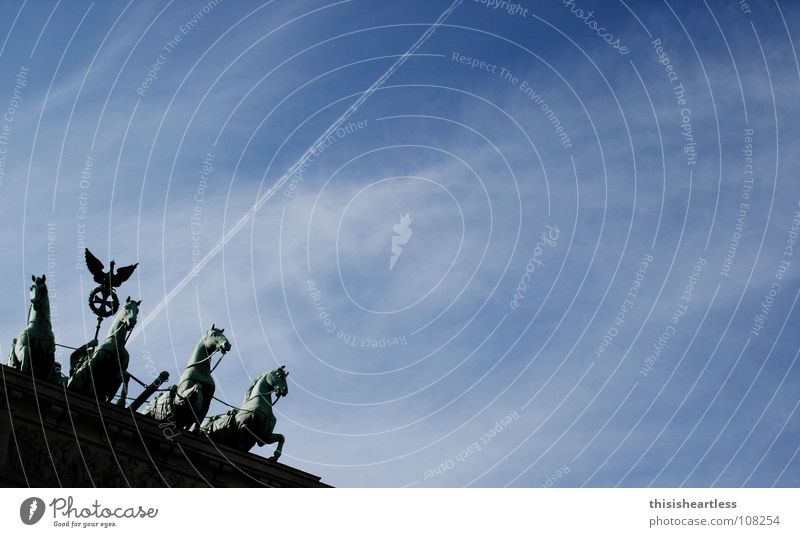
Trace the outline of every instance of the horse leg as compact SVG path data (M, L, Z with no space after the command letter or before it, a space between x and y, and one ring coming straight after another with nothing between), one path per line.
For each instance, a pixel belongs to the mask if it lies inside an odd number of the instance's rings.
M122 386L121 393L117 401L117 406L126 407L126 400L128 395L129 381L130 377L126 370L122 376L123 380L122 381Z
M285 437L281 434L271 433L261 438L265 444L272 444L276 442L279 443L272 457L268 459L274 462L277 462L282 453L283 445L284 447Z
M197 407L201 401L202 397L202 392L199 384L194 384L189 387L182 387L186 384L186 380L183 383L179 384L172 402L175 409L179 409L178 427L183 430L190 431L194 428L199 430L202 419L198 415Z
M207 412L208 405L205 401L203 392L199 385L193 386L197 388L197 394L190 408L193 422L191 427L190 432L196 433L200 433L201 426ZM205 408L206 412L203 411Z
M198 401L199 404L202 405L199 413L196 408L192 407L192 415L194 422L192 427L191 432L196 433L200 433L202 427L202 423L205 419L208 409L208 404L205 403L202 398L202 392L199 392Z
M32 373L32 367L30 347L26 345L21 347L22 358L21 359L21 371L26 374Z
M17 340L15 337L12 342L11 349L10 353L8 358L7 365L13 368L18 369L20 368L20 363L17 358L16 353Z
M87 364L82 364L82 366L77 368L70 376L67 382L67 388L73 390L83 392L85 388L85 382L86 370Z

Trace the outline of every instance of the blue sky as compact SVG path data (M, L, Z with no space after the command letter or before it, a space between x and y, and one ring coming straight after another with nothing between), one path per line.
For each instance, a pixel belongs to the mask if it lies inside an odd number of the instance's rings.
M282 461L319 475L336 486L700 486L797 486L800 482L800 340L797 335L800 262L793 247L799 204L797 6L782 1L744 8L735 2L532 2L515 5L466 0L340 125L294 177L267 194L318 140L451 7L451 1L137 2L5 2L0 26L0 101L7 141L0 149L0 212L3 224L0 319L2 354L25 323L29 275L47 272L58 342L73 346L91 339L94 321L85 304L92 282L79 259L86 245L102 258L141 265L120 293L143 299L141 330L130 342L131 373L148 378L164 368L176 379L199 338L213 323L225 327L234 348L216 371L217 396L237 405L253 377L284 363L290 372L289 396L279 402L277 431L288 437ZM224 245L178 292L170 293L222 241ZM393 236L404 236L395 263L390 269Z

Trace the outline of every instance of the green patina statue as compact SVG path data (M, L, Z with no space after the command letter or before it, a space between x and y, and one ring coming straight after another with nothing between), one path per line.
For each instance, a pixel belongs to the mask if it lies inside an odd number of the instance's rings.
M136 324L141 303L128 297L121 309L113 289L131 276L136 264L115 271L114 262L106 273L101 263L87 250L87 264L100 286L92 292L89 303L98 320L97 332L104 318L117 314L105 340L98 346L97 333L92 341L72 350L68 377L62 373L60 364L55 361L55 340L51 322L46 276L33 276L30 288L30 307L27 327L13 342L8 364L37 378L64 385L71 390L88 395L95 395L100 401L111 402L122 386L119 404L124 405L127 393L129 354L126 348L127 339ZM276 422L273 407L279 399L288 394L285 365L263 374L252 382L245 395L241 408L235 408L227 413L206 418L215 390L211 360L216 352L227 353L232 347L222 330L213 325L198 343L177 384L162 392L145 409L144 414L162 422L169 422L177 429L189 430L193 426L214 442L248 453L255 445L278 444L270 460L277 461L281 455L285 440L284 436L273 432ZM134 410L147 399L168 375L163 374L136 399Z
M98 341L95 339L75 349L70 356L70 363L69 376L72 376L92 354L94 349L98 347Z
M241 408L232 410L224 414L211 417L206 419L201 429L213 442L231 447L247 452L256 444L261 445L279 443L270 460L277 461L281 454L285 440L284 435L273 433L276 421L273 411L273 407L280 397L288 395L285 366L279 368L265 373L254 380L246 392ZM274 393L275 399L271 398Z
M163 422L172 422L179 429L188 429L193 425L199 428L208 411L215 389L215 383L212 377L211 356L219 350L223 355L231 349L231 345L223 333L225 329L220 329L213 326L206 332L197 345L194 352L176 385L163 392L145 408L144 414Z
M129 296L124 305L115 319L104 342L94 351L92 355L78 364L67 382L67 388L86 394L95 394L100 400L110 402L121 386L126 377L129 360L129 354L125 347L127 335L135 327L141 301L131 300Z
M30 287L30 306L27 326L13 342L11 352L8 361L8 365L30 374L39 379L46 379L51 375L55 359L55 340L50 319L50 307L45 274L40 277L32 276L32 283Z

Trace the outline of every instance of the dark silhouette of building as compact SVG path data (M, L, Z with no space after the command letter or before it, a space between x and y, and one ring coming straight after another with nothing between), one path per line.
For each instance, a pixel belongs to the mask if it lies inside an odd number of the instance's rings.
M176 431L169 426L127 409L72 392L57 384L34 379L10 367L0 365L0 486L9 487L250 487L327 487L318 477L283 464L270 461L263 457L215 445L202 435Z

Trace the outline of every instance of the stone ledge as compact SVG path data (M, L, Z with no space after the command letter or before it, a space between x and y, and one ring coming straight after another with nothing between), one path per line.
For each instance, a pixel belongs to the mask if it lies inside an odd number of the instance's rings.
M77 487L329 487L316 476L254 454L245 453L211 443L206 437L194 433L166 434L156 421L144 415L67 390L61 386L31 378L12 368L0 365L0 486Z

